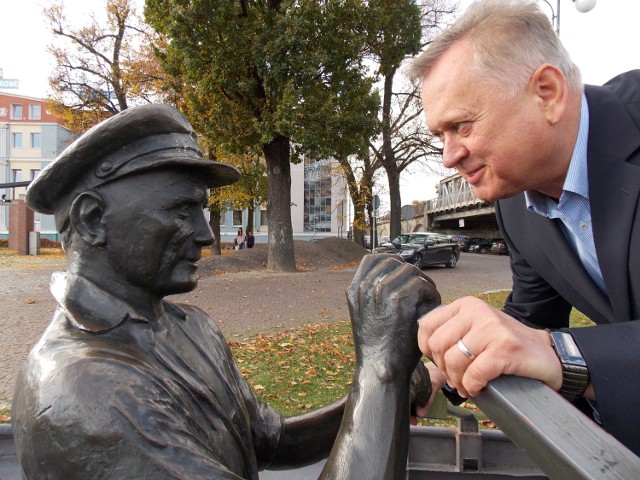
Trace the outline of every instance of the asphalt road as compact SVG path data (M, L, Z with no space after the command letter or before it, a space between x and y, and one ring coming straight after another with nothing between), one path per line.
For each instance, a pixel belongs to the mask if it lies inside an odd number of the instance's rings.
M511 289L512 280L508 256L485 254L463 253L455 269L451 269L439 267L426 268L422 270L435 281L444 302L449 302L466 295L474 295L495 290Z

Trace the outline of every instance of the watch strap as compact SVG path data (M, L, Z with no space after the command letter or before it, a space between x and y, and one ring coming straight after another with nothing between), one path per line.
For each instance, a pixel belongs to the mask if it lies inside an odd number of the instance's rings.
M550 335L551 343L560 361L562 369L562 385L559 391L560 395L568 400L573 401L583 396L590 382L590 377L586 363L582 355L571 334L567 331L562 330L560 331L549 331Z

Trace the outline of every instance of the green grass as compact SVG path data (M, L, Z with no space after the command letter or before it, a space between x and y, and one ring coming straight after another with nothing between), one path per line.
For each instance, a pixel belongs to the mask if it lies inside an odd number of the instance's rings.
M509 292L501 292L503 291L489 294L478 295L478 297L497 308L502 308ZM570 326L573 328L593 325L593 322L587 318L584 314L575 309L573 309L570 316Z
M244 342L229 342L238 364L243 374L262 400L277 408L285 415L296 414L328 404L346 394L350 388L354 365L354 351L350 324L346 322L327 325L310 325L297 329L271 335L257 335ZM509 292L499 292L478 296L497 308L501 308ZM591 321L575 309L571 315L570 323L572 327L592 325ZM427 423L442 425L453 424L454 420ZM464 406L474 409L473 405L468 403ZM484 424L491 426L490 422Z
M287 415L299 413L331 403L348 392L354 368L354 350L350 324L345 321L333 324L323 325L308 325L301 328L271 335L257 335L244 342L229 342L235 358L243 374L261 398Z

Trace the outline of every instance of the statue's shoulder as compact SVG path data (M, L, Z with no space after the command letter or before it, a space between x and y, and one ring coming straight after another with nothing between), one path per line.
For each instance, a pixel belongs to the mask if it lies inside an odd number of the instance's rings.
M208 330L218 335L222 335L218 325L206 312L198 307L192 305L181 303L173 303L164 301L165 310L167 310L175 316L183 318L192 324L197 324L200 329Z

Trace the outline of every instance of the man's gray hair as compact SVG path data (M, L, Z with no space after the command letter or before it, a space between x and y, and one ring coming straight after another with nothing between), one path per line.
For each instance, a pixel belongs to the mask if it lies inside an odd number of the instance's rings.
M455 23L446 29L429 45L427 49L412 62L407 72L412 81L420 82L446 50L459 40L470 39L474 49L474 60L473 73L477 81L500 87L506 98L513 97L524 88L532 73L541 65L547 63L558 67L563 73L571 90L578 91L582 89L581 73L572 60L556 34L547 15L541 10L539 2L535 0L475 0Z

